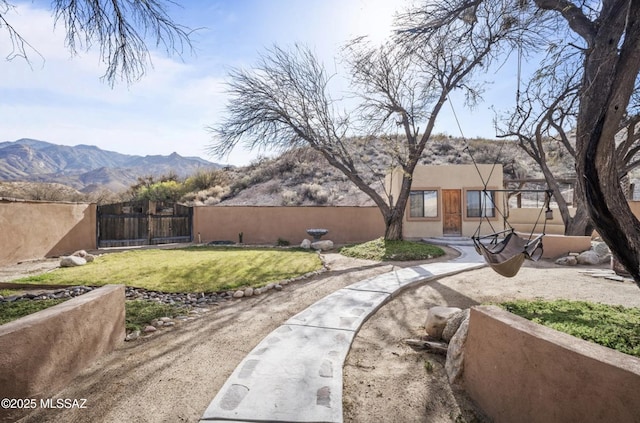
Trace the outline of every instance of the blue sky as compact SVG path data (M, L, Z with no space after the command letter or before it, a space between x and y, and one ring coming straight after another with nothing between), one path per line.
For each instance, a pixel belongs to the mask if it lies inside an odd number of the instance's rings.
M227 159L207 156L206 148L211 138L205 127L215 126L224 111L225 99L224 81L229 67L250 67L263 50L275 44L284 46L299 42L311 46L328 67L333 66L333 59L344 42L356 36L367 35L379 42L389 35L394 13L411 0L272 0L182 1L183 8L174 8L170 14L180 23L200 30L193 36L195 53L186 52L182 57L168 57L161 51L152 53L153 66L141 80L130 85L119 83L113 88L99 79L105 70L95 50L73 57L64 46L64 31L60 28L54 30L54 22L49 7L50 1L14 1L15 9L6 14L7 20L43 55L31 54L31 65L19 58L0 61L0 141L13 141L20 138L32 138L65 145L88 144L125 154L146 155L178 153L183 156L197 156L217 162L242 165L254 160L258 153L236 149ZM465 110L459 97L453 99L466 137L494 137L492 105L500 109L511 105L515 100L516 72L513 66L503 66L499 75L487 75L486 79L500 81L486 88L485 101L472 111ZM448 105L438 119L437 132L459 136ZM6 33L0 32L0 54L3 59L11 52Z

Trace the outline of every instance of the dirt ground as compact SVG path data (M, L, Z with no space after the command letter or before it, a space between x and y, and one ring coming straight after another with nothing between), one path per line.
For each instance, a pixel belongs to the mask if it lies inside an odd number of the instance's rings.
M249 351L269 333L289 318L331 292L368 277L392 270L396 265L407 266L415 263L387 264L351 259L335 254L325 254L329 272L287 286L281 291L273 291L268 295L233 301L228 305L213 309L198 319L121 346L114 352L100 359L75 378L66 389L55 394L55 398L86 399L86 409L39 410L23 418L21 422L196 422L227 378ZM447 383L443 357L414 350L404 344L403 339L419 337L424 334L423 325L427 309L435 305L449 305L463 308L482 303L519 298L556 298L579 299L640 307L640 289L631 282L616 282L594 277L582 272L593 268L578 267L564 268L545 261L526 267L514 278L506 279L487 269L476 270L430 282L403 293L385 305L365 323L354 342L344 367L344 422L485 422L483 415L463 393L452 391ZM452 249L448 251L447 259L455 255Z

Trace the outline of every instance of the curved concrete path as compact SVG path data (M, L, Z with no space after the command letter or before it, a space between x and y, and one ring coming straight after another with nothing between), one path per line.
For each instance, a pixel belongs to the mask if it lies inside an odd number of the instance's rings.
M339 423L343 422L342 399L342 369L351 344L362 324L386 302L408 287L426 281L485 266L482 256L478 255L472 247L454 246L461 252L461 256L449 262L432 263L398 270L358 282L325 297L290 319L260 342L237 367L220 390L202 416L201 422L332 422Z

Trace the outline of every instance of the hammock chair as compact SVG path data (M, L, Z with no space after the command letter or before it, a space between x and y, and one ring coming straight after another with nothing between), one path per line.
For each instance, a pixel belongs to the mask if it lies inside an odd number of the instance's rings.
M512 277L516 275L524 262L525 259L536 261L540 259L543 253L543 248L542 239L545 234L541 234L532 239L528 240L522 238L512 229L502 232L507 234L500 241L497 233L482 237L474 237L473 239L475 246L477 252L482 255L489 266L497 273L505 277ZM492 242L485 244L481 240L489 238L493 238Z
M552 194L552 190L515 190L519 192L545 192L546 196L544 204L546 207L544 225L541 235L533 236L545 206L543 206L527 240L521 237L509 223L499 208L493 207L503 218L504 224L510 228L502 231L496 231L493 227L486 212L485 203L488 199L493 203L493 198L488 195L489 191L506 191L510 192L514 190L488 190L487 188L492 175L499 160L504 144L500 147L489 175L485 180L471 152L468 144L464 149L470 157L484 187L481 198L480 216L481 218L477 230L472 238L477 252L482 255L489 266L500 275L507 277L512 277L516 275L526 259L536 261L543 256L543 247L542 240L545 234L546 226L546 220L553 219L553 213L550 207L550 202ZM483 218L487 220L493 231L490 235L481 236L481 227ZM452 102L449 101L454 118L463 140L466 140ZM518 87L516 95L516 103L518 103L520 92L520 62L522 53L520 48L518 59Z
M521 237L509 224L505 217L504 222L511 228L480 237L481 222L472 238L477 252L482 255L489 266L497 273L505 277L512 277L517 274L526 259L534 261L538 261L543 256L543 245L542 240L545 234L546 226L546 220L552 218L552 212L550 206L551 191L547 190L546 195L545 204L546 208L545 217L542 233L534 237L533 235L542 214L543 207L540 212L528 239Z

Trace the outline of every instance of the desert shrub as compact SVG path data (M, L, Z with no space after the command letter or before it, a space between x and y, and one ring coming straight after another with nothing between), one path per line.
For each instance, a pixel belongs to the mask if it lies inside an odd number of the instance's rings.
M182 202L187 203L193 205L214 205L219 203L229 192L230 187L217 185L207 189L196 192L191 192L184 195L181 199Z
M136 192L136 200L166 201L176 202L185 194L185 189L184 185L174 180L167 180L169 181L158 182L154 183L147 187L142 187Z
M299 194L295 191L291 190L286 190L282 192L282 205L285 206L292 206L299 205L301 202L299 198Z
M291 243L287 240L282 238L278 238L276 242L276 245L279 246L289 246L290 244Z
M265 188L266 188L266 192L269 194L276 194L280 192L281 190L281 185L277 181L273 181L273 182L267 184Z
M193 175L186 179L185 184L187 191L201 191L206 190L215 186L225 186L229 185L229 177L226 171L214 169L209 169L205 170L199 170Z
M300 195L304 198L314 202L318 204L324 204L328 201L329 195L327 191L320 185L315 183L310 184L302 184L300 192Z

